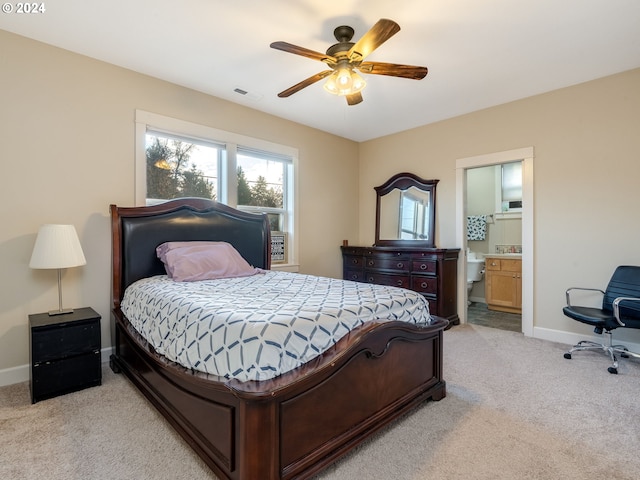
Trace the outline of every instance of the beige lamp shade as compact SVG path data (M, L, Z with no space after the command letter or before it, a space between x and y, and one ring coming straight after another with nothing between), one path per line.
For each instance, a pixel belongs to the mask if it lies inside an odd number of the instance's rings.
M34 247L29 265L30 268L37 269L57 269L81 266L86 264L86 260L74 226L70 225L47 224L40 227Z
M67 268L81 266L86 264L86 260L84 255L74 225L47 224L40 227L36 240L29 265L33 269L57 269L58 290L59 306L58 310L53 310L49 311L49 315L55 315L72 313L74 309L63 309L62 302L61 270Z

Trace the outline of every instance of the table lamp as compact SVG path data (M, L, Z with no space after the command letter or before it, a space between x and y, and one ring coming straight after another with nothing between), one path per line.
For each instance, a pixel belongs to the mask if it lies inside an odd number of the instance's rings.
M40 227L36 240L29 265L33 269L57 269L58 289L59 306L58 310L48 311L49 315L55 315L72 313L74 309L63 309L62 300L61 275L61 270L67 268L81 266L87 264L74 225L45 224Z

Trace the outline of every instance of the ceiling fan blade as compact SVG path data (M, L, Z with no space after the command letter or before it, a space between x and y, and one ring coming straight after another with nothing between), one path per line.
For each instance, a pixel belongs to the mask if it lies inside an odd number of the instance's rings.
M348 105L352 106L360 103L364 100L363 99L361 92L357 92L357 93L351 95L347 95L346 98Z
M387 19L380 19L376 24L355 43L348 53L348 58L352 61L361 61L400 30L400 26L394 21Z
M333 57L324 53L317 52L303 47L297 46L286 42L280 41L270 43L270 47L279 50L286 52L291 53L309 58L316 60L333 62L334 64L338 61Z
M428 71L427 67L414 66L379 62L362 62L357 68L362 72L368 74L386 75L391 76L400 77L419 80L423 78L427 75Z
M289 88L279 93L277 97L283 98L287 97L316 82L324 78L333 73L333 70L326 70L308 78Z

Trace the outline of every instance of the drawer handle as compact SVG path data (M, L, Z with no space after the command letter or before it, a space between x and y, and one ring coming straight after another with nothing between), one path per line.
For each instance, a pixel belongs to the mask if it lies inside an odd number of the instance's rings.
M369 266L372 266L376 263L372 260L370 260L368 263Z
M398 262L397 264L397 268L402 269L404 266L405 265L401 262Z
M421 270L425 270L427 269L427 265L425 264L421 264L420 267Z
M368 281L372 283L373 283L374 279L373 277L369 277Z
M403 285L403 281L401 280L397 280L397 286L401 286Z
M497 263L493 262L492 261L491 266L497 266Z
M427 282L422 282L421 285L422 288L426 288L428 286Z
M358 263L358 259L352 259L352 264L357 265Z

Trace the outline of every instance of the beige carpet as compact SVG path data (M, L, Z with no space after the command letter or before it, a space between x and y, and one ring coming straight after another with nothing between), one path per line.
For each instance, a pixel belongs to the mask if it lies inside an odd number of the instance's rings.
M578 353L569 361L562 357L566 346L524 337L520 334L478 326L457 326L445 333L445 375L448 396L440 402L428 402L381 433L319 475L316 480L350 480L355 478L419 480L426 479L613 479L636 480L640 474L640 361L622 360L619 376L607 373L607 357L598 353ZM0 479L84 480L89 479L216 479L210 471L123 376L114 376L106 366L102 386L30 405L28 383L0 388Z

